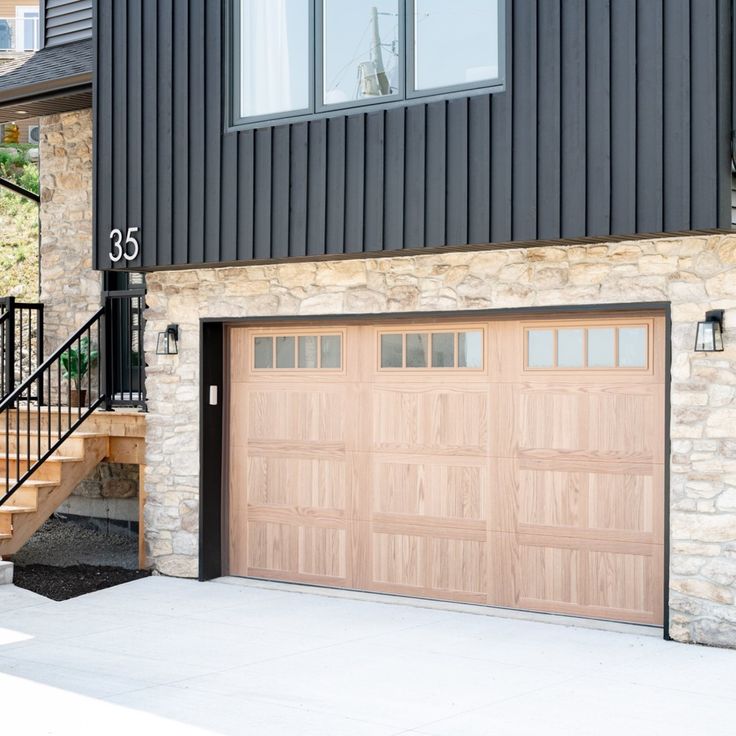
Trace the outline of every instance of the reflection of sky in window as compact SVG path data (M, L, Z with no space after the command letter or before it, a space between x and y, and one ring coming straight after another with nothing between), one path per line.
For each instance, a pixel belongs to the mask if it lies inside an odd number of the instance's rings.
M384 67L393 93L399 90L399 67L398 62L399 16L398 3L394 1L360 0L326 0L324 14L324 50L325 103L333 104L362 98L359 76L361 63L370 62L372 44L371 9L376 6L378 13L378 22Z
M475 82L498 77L498 0L417 0L416 47L416 89L427 89Z

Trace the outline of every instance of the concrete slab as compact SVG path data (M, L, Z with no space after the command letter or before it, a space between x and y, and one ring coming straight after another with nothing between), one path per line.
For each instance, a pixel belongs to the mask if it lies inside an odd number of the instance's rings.
M0 560L0 585L5 585L12 584L13 580L13 563L8 561L4 561Z
M11 586L0 587L0 692L13 704L10 725L24 726L26 733L83 734L140 732L162 734L244 734L258 736L391 736L420 733L429 736L615 734L714 734L731 732L736 711L736 652L666 642L640 627L610 631L578 627L575 620L563 620L567 625L550 625L551 617L528 620L479 614L475 607L424 604L376 595L353 596L293 586L226 579L208 583L153 577L56 604Z

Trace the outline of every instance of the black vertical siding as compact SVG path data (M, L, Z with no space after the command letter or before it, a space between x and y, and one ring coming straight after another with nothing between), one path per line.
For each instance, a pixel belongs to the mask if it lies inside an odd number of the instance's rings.
M145 268L429 248L442 246L723 228L730 222L731 0L508 0L507 6L505 89L494 94L429 102L252 130L226 131L227 68L223 62L228 0L119 0L97 3L97 77L96 218L98 267L109 268L109 229L141 226L142 252L139 261L116 265Z

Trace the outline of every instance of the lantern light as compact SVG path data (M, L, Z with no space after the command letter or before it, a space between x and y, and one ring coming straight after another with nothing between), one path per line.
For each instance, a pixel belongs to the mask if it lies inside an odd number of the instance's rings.
M697 352L720 352L724 351L722 326L724 313L724 310L711 310L706 313L704 321L697 322L697 328L695 346L694 350Z

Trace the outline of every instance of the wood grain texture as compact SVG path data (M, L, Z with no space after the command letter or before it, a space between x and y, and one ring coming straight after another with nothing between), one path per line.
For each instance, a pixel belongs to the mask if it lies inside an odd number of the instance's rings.
M483 369L380 369L380 334L398 330L366 324L323 328L343 334L343 369L327 376L319 370L254 370L251 352L255 336L265 334L315 334L315 327L231 328L230 525L229 573L651 624L662 623L664 531L664 318L656 315L514 320L402 324L401 331L482 329L484 337ZM623 326L647 324L650 354L645 370L526 370L524 343L527 328L578 326Z

